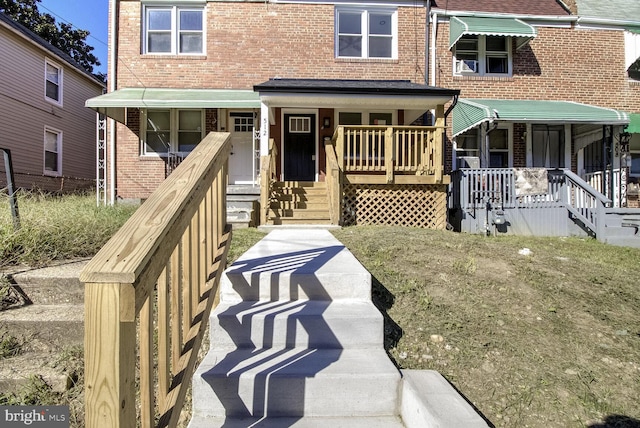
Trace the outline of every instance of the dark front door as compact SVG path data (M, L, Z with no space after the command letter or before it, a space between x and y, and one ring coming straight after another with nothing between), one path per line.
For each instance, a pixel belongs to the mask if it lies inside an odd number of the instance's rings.
M315 115L311 114L284 114L284 179L287 181L315 181Z

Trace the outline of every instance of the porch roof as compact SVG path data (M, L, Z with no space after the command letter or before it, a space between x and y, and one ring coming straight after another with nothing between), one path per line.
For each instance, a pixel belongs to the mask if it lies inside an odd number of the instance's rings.
M631 113L633 114L629 114L630 119L629 124L626 128L626 132L633 133L640 133L640 114L635 114Z
M627 125L630 121L628 113L609 108L605 108L569 101L524 100L476 99L466 99L460 98L452 111L453 137L458 135L485 122L502 121L524 123L543 123L547 124L580 123L615 125Z
M463 16L453 16L450 20L450 24L449 28L450 32L449 49L453 47L462 36L469 35L508 36L516 38L516 49L519 49L537 35L535 28L518 19L512 18L479 17Z
M402 109L407 112L405 119L411 121L426 111L440 105L450 102L453 97L459 95L459 90L431 86L411 82L407 80L354 80L332 79L285 79L275 78L254 86L254 90L259 93L261 101L269 107L321 108Z
M84 105L119 121L124 122L126 108L260 108L260 101L257 93L251 90L198 89L158 88L124 88L86 100Z

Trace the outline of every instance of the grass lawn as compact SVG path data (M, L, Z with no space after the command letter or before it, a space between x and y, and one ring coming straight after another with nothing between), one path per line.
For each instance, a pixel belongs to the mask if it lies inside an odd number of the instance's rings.
M374 276L374 301L386 316L385 345L392 359L402 368L438 370L489 420L497 427L640 427L640 250L609 246L590 239L562 238L487 237L442 231L389 227L352 227L334 233Z
M399 368L434 369L441 373L496 427L640 427L640 250L605 245L590 239L560 238L487 237L421 229L371 226L345 228L334 233L373 275L373 300L385 317L385 348ZM22 230L14 233L6 199L0 199L0 265L23 263L37 265L64 258L93 255L133 211L133 207L96 208L94 197L48 198L32 195L21 200ZM262 237L262 233L252 228L234 231L229 260L234 260ZM41 402L41 396L0 393L0 403ZM13 351L15 339L3 334L1 348ZM60 400L81 400L81 384L77 384L78 393L65 395ZM81 354L70 360L81 364Z

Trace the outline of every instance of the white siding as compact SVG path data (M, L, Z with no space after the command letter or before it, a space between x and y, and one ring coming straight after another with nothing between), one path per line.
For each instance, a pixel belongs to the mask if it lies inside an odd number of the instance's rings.
M38 46L0 25L0 75L0 147L11 149L15 174L43 175L44 161L44 127L48 126L63 131L62 152L62 176L69 177L91 179L95 178L95 147L96 117L94 112L84 106L86 99L102 94L102 87L67 63ZM63 107L58 106L45 100L45 58L49 58L55 63L63 68Z

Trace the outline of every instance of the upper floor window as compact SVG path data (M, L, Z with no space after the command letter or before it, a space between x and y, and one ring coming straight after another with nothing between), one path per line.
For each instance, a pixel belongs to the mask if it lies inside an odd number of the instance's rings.
M455 46L453 71L455 75L511 75L512 71L511 38L503 36L465 35L458 40Z
M62 105L62 81L63 73L62 68L46 59L45 61L45 99L56 104Z
M60 176L62 167L62 132L48 127L46 126L44 134L44 175Z
M382 58L393 59L397 58L397 14L396 10L379 9L337 8L335 17L336 57L355 58Z
M166 155L169 153L181 153L183 154L191 152L204 137L204 114L203 110L161 109L158 110L150 109L146 111L143 130L144 140L141 149L142 155Z
M151 54L186 54L191 55L204 54L204 7L154 6L145 6L144 42L144 53Z

